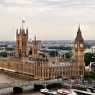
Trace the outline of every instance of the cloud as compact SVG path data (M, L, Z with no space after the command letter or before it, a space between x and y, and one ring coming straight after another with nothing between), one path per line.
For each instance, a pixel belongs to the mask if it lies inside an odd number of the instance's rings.
M51 14L49 15L53 14L56 15L54 14L60 15L64 15L62 14L67 15L63 12L66 10L68 14L68 11L72 14L73 11L77 11L74 13L78 13L78 10L80 14L80 10L83 14L84 10L90 10L95 9L95 0L32 0L32 7L34 11L32 12L39 14L37 13L46 14Z
M31 3L32 5L32 0L0 0L0 5L2 5L4 7L31 7L32 6Z
M90 6L90 7L95 5L95 0L0 0L0 4L4 6L8 6L9 8L9 6L16 7L14 6L23 7L35 7L33 6L38 7L46 6L49 7L62 7L60 8L69 7L78 7L82 6L87 7L85 6Z
M52 6L50 5L55 6L67 7L72 6L84 6L91 5L95 5L95 0L33 0L34 5L35 4L39 4L38 3L42 5L43 3L43 5Z
M89 34L88 37L90 39L93 34L94 33L90 34L91 30L92 32L95 30L94 28L95 24L95 20L93 19L95 16L95 0L0 0L0 21L1 19L0 27L1 25L0 31L8 31L8 34L10 31L11 35L11 40L14 34L15 36L15 29L17 28L17 24L19 26L18 22L22 19L20 18L23 17L27 20L28 18L28 22L32 23L32 35L34 32L34 36L36 34L38 35L40 39L52 39L50 38L56 39L60 39L61 36L61 39L66 38L67 40L68 34L67 36L63 35L67 33L69 34L69 38L71 38L72 32L73 34L74 29L78 28L76 27L80 24L84 26L83 29L82 27L83 31L85 31L85 35ZM86 29L89 30L89 33L86 34ZM87 25L85 30L85 23ZM6 22L6 23L4 22L5 20ZM5 35L6 32L4 32ZM48 36L46 35L47 33L48 35ZM73 29L74 26L75 28ZM3 28L2 26L3 24ZM9 26L10 24L10 28ZM14 24L14 28L13 26ZM55 35L55 38L54 37ZM73 39L73 36L72 37ZM6 37L5 38L6 40Z

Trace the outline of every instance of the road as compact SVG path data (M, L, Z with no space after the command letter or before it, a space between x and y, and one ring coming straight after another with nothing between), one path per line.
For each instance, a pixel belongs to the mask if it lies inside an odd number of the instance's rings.
M18 94L21 95L45 95L39 92L34 92L36 93L30 93Z

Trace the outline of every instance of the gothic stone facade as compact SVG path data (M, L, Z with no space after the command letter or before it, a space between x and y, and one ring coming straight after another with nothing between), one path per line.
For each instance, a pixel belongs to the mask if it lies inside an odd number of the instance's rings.
M20 30L17 29L16 38L16 50L18 55L21 56L26 56L27 55L27 51L28 37L28 29L25 30L24 28L20 28Z
M9 59L5 60L6 59L0 60L0 67L2 68L6 68L12 70L14 70L16 72L28 75L30 76L30 78L34 79L38 79L42 80L51 79L59 77L68 78L80 76L83 76L84 74L84 70L85 66L84 61L84 40L81 33L80 26L78 29L77 35L75 39L74 45L74 49L75 53L74 52L75 57L74 61L65 63L66 62L56 62L54 63L49 60L44 60L44 58L38 54L39 50L37 46L36 39L35 37L34 45L31 49L36 51L32 51L32 61L30 61L29 62L28 57L24 56L26 55L27 46L28 34L28 29L25 35L25 33L23 29L20 29L20 33L19 35L17 30L17 41L16 39L17 47L17 51L19 55L25 55L23 56L19 59L17 60L16 58L12 59L14 58L7 60Z

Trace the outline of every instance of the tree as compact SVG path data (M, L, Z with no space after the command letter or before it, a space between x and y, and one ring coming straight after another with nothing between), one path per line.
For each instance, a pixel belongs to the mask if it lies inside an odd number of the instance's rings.
M65 57L66 59L70 59L72 57L72 53L70 52L66 53L65 52Z
M58 52L56 51L51 51L50 54L51 58L52 57L58 56Z
M95 72L93 71L85 71L84 75L84 79L90 82L93 80L95 80Z
M84 60L87 67L90 63L90 62L94 62L95 60L95 54L93 53L92 53L88 52L90 53L85 53L84 58Z
M5 52L0 52L0 57L7 57L7 53Z

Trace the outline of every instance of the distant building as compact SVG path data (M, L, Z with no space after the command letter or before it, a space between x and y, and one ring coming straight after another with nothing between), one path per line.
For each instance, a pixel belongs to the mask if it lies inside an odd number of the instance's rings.
M85 49L84 53L89 53L87 52L93 53L91 48L89 49L87 49L89 48Z
M95 53L95 46L93 46L91 47L92 53Z
M4 47L0 47L0 52L5 52L6 50L6 48Z
M91 62L90 65L90 71L95 71L95 62Z

